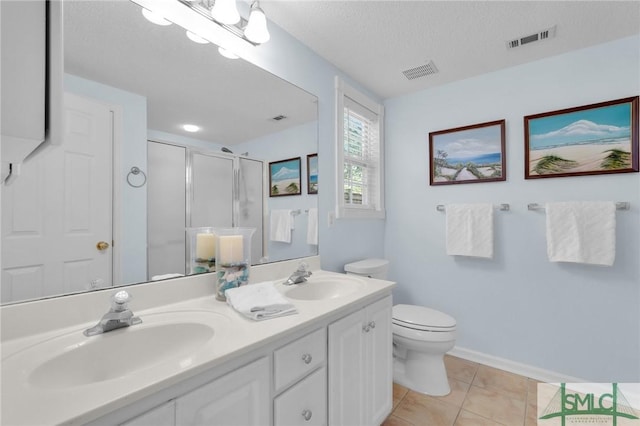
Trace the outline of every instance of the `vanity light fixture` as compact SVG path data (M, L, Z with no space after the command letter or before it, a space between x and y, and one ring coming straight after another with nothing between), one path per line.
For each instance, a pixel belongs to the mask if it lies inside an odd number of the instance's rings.
M196 43L203 44L207 44L210 42L209 41L205 39L190 31L186 31L186 34L189 39Z
M151 11L151 10L144 8L143 7L142 12L143 16L148 20L153 23L158 25L165 26L171 25L172 23L156 12Z
M244 31L244 36L249 40L255 43L261 44L269 41L270 37L267 27L266 16L261 8L260 8L258 0L256 0L251 4L249 19L246 27Z
M240 15L237 9L236 0L216 0L211 10L211 16L218 22L228 25L234 25L241 21Z
M182 126L185 131L190 132L192 133L197 132L200 130L200 127L196 125L190 124L185 124Z

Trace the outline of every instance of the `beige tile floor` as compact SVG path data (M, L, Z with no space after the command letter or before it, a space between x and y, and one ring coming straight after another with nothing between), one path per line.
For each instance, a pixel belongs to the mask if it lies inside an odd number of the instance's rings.
M452 392L445 397L432 397L412 391L394 383L393 396L393 411L382 426L536 426L536 391L538 381L501 370L448 355L445 355L445 364Z

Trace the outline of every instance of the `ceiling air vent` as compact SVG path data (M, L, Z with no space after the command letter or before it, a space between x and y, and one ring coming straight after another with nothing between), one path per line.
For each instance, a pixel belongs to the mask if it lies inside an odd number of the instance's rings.
M285 115L277 115L279 116L272 117L271 120L276 121L280 121L287 118Z
M435 65L433 61L429 61L428 63L414 68L408 69L402 72L408 80L412 80L421 77L434 74L438 72L438 70Z
M510 40L506 42L507 48L510 49L522 46L526 44L543 40L554 37L556 30L556 26L540 31L536 33L521 37L516 39Z

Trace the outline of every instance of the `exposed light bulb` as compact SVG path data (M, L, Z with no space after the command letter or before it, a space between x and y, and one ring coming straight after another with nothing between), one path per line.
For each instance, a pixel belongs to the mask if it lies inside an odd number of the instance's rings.
M189 39L196 43L203 44L207 44L210 42L209 41L190 31L186 31L186 34Z
M158 25L165 26L171 25L172 23L157 13L149 10L143 7L142 12L143 16L148 20L153 23Z
M259 6L258 1L256 1L251 5L251 9L248 23L244 31L245 37L252 42L261 44L269 41L270 37L267 27L267 22L266 17L263 11Z
M236 0L215 0L214 6L211 10L211 14L214 19L222 24L233 25L240 21L240 16L236 6Z
M192 133L197 132L200 130L200 127L196 125L190 124L185 124L182 126L185 131L190 132Z
M240 57L235 54L235 53L228 49L221 47L219 47L218 50L221 55L227 58L232 59L237 59Z

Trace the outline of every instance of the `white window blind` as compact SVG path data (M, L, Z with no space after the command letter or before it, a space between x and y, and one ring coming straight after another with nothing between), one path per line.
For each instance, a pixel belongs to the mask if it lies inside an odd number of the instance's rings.
M366 102L360 102L362 95L354 96L346 91L354 91L339 83L337 94L341 99L338 100L338 113L343 115L337 119L342 129L342 135L338 139L338 162L337 166L338 180L338 200L338 217L384 217L382 189L382 162L381 117L382 107L366 99Z

